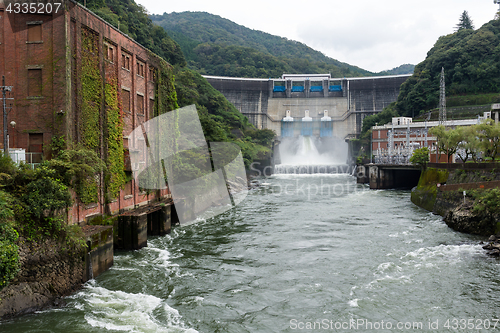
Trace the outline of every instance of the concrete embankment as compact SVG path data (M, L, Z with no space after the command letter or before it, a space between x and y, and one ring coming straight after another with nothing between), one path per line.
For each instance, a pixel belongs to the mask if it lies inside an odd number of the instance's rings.
M460 232L487 236L500 233L500 213L493 208L484 205L481 198L491 189L499 187L500 173L495 168L496 164L486 165L479 165L474 169L457 169L456 166L450 167L445 164L440 168L427 168L421 175L418 186L412 190L411 199L414 204L441 216L449 227Z
M83 234L80 245L69 245L67 240L42 237L43 240L33 240L29 241L23 238L18 239L19 253L19 264L20 270L15 279L6 287L0 291L0 319L12 317L63 304L61 297L66 296L79 289L83 283L96 277L110 268L113 264L113 256L114 248L138 249L147 245L147 235L164 235L170 232L171 220L171 206L159 203L117 216L113 219L115 226L91 225L86 225L82 227ZM128 235L125 240L122 235Z
M163 236L170 233L172 227L179 223L179 218L172 200L156 202L124 212L113 217L98 215L88 220L82 228L83 234L80 246L69 247L66 240L41 237L43 240L36 241L20 238L18 242L20 259L19 264L20 270L15 279L7 286L0 291L0 320L29 313L43 309L64 304L62 297L66 296L79 289L85 282L98 276L110 268L113 264L113 249L136 250L146 246L148 237L153 236ZM250 181L241 178L227 183L230 190L237 192L248 187L253 188L258 186L258 181ZM182 202L179 204L189 204L189 202Z

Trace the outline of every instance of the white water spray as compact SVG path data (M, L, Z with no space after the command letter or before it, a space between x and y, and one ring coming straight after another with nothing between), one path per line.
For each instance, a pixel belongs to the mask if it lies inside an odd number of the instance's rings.
M335 138L320 138L312 136L301 136L293 138L284 138L279 146L280 163L275 166L275 174L294 173L345 173L350 171L347 165L348 148L346 143L342 140Z

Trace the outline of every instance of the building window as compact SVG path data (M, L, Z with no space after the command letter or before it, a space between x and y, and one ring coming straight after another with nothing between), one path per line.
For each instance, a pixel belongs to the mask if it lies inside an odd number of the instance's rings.
M105 44L105 48L107 49L106 57L106 61L107 60L111 62L115 61L114 60L114 51L113 47L106 45Z
M42 25L40 24L29 24L28 27L28 37L27 41L30 42L37 42L42 41Z
M132 180L128 182L127 182L124 187L124 195L126 198L132 196L133 194L133 184Z
M126 112L130 112L130 91L123 89L122 90L121 95L123 111Z
M130 71L130 55L123 53L122 54L122 68L126 69Z
M42 69L28 69L28 96L33 97L37 97L42 95Z
M155 74L156 72L154 67L149 67L149 78L148 76L149 81L155 81L156 77L155 77L156 75Z
M43 134L41 133L29 133L28 141L29 139L28 148L28 153L29 151L27 162L30 163L41 163L43 150Z
M155 106L155 100L150 98L149 101L149 117L152 118L155 116L154 108Z
M144 63L143 63L139 61L137 63L137 75L144 77Z
M137 94L137 113L143 115L144 113L144 96L139 94Z

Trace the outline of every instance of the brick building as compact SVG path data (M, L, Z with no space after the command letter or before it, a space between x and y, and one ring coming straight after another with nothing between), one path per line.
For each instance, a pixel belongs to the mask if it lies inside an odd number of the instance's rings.
M127 136L132 130L157 114L158 85L157 80L158 70L165 62L76 2L65 0L60 8L51 7L51 14L15 12L13 7L8 7L10 2L0 0L0 76L5 76L5 84L12 87L8 102L12 107L7 119L10 149L25 149L27 162L39 162L42 158L50 158L50 144L53 136L64 137L67 142L78 142L95 151L108 163L112 151L118 151L118 156L127 156ZM80 223L92 216L106 213L115 214L132 208L145 205L160 198L170 198L168 190L149 195L140 191L132 179L123 185L115 197L110 199L101 188L98 203L84 205L78 200L68 216L70 223ZM126 171L131 172L130 163L122 158L118 165L123 165ZM122 132L112 137L112 131L122 127ZM0 128L4 127L0 118ZM103 183L102 176L99 184Z
M371 147L376 163L407 163L409 158L415 148L428 147L430 151L430 161L433 162L442 162L447 162L447 156L443 154L436 154L436 137L429 135L428 131L432 128L440 125L439 121L413 122L412 118L402 117L394 117L390 123L383 125L372 126L372 134ZM443 125L447 127L466 126L474 125L487 118L491 118L491 112L485 112L483 116L475 119L453 120L444 121Z

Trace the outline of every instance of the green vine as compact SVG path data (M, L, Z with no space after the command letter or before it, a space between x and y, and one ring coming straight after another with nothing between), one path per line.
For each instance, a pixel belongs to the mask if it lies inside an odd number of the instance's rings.
M100 72L99 65L97 38L94 33L86 29L82 29L82 45L81 68L81 82L82 110L80 120L80 132L83 143L86 148L97 151L100 146L99 132L99 121L102 92L102 80Z
M116 75L106 79L105 92L105 101L107 108L107 145L108 149L107 156L107 160L108 174L106 178L106 182L108 193L111 198L116 198L118 195L120 190L125 183L123 133L123 120L118 95L118 85Z
M150 63L159 65L155 73L156 79L155 102L154 111L151 118L159 115L179 108L177 101L177 95L174 83L175 79L172 66L167 62L153 53L149 52Z
M82 45L81 68L81 114L79 124L81 140L84 146L89 149L98 152L101 143L100 138L99 123L101 102L102 98L102 81L99 64L97 36L89 30L82 28ZM80 196L80 200L85 204L87 204L98 201L98 187L95 178L87 178L77 190Z

